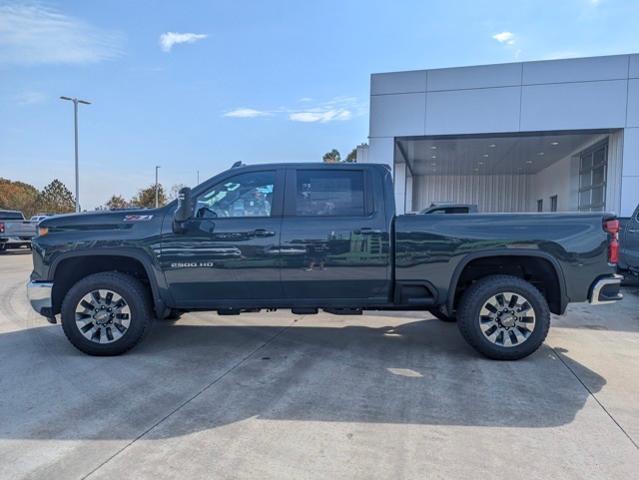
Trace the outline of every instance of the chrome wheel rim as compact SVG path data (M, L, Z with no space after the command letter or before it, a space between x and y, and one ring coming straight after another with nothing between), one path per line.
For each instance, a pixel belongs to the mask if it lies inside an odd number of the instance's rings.
M509 348L518 346L526 342L534 330L536 322L535 312L530 303L523 295L512 292L503 292L490 297L481 308L479 315L479 323L482 333L487 340L496 345Z
M107 289L97 289L88 293L78 302L75 312L75 320L77 328L85 338L95 343L102 344L112 343L122 338L129 328L131 320L131 314L130 307L121 295L114 291Z

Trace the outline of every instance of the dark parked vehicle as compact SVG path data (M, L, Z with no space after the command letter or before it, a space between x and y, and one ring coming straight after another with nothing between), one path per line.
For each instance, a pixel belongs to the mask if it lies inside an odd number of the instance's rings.
M445 203L439 203L433 203L428 207L424 209L419 212L421 214L462 214L477 213L478 209L477 205L473 204Z
M620 223L620 237L619 241L620 247L618 268L622 273L632 275L638 278L639 274L639 207L638 205L631 217L623 217L619 219Z
M395 215L391 170L383 165L279 164L234 167L192 189L182 189L178 200L159 209L70 215L43 220L33 246L34 268L28 288L31 305L54 324L59 313L65 334L78 349L92 355L112 355L126 352L140 341L154 316L175 318L185 311L214 310L223 315L263 309L287 308L298 314L316 314L319 309L338 314L358 314L365 310L430 310L446 320L456 319L463 337L482 354L495 359L519 359L533 352L543 343L550 325L550 313L563 314L569 302L607 303L621 299L614 262L618 221L610 214L553 214Z

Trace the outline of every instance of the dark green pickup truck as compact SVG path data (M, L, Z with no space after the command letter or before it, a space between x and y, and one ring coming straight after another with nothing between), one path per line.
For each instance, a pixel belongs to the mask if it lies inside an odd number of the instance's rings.
M274 164L234 167L192 189L183 189L178 200L159 209L66 215L42 221L33 244L34 269L27 289L32 306L54 324L59 313L65 334L78 349L93 355L122 354L140 341L153 318L176 317L187 311L214 310L221 314L281 308L300 314L318 313L319 308L334 314L357 314L365 310L425 310L446 321L457 321L461 334L478 352L495 359L519 359L535 351L545 339L550 323L550 313L563 314L569 302L607 303L621 299L615 267L618 221L610 214L529 214L395 215L391 170L382 165Z

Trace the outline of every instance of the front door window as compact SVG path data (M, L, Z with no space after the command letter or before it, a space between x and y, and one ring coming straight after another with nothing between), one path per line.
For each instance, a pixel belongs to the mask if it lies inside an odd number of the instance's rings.
M275 179L275 171L265 171L263 172L252 172L238 175L223 181L198 197L196 208L196 218L203 218L271 217Z

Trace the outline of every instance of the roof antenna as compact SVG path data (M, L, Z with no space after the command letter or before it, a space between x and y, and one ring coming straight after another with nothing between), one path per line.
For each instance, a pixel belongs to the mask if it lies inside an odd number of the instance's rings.
M237 168L241 166L243 166L242 161L238 161L234 163L231 168Z

